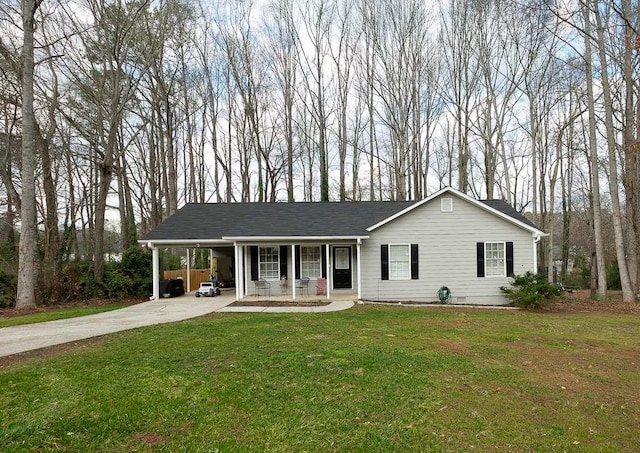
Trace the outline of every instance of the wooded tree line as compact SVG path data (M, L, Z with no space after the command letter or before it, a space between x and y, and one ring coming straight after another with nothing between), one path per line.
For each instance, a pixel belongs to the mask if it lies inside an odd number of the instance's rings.
M96 284L104 280L105 225L110 216L118 218L123 250L135 244L140 233L153 228L187 202L246 202L419 199L447 185L479 198L504 198L518 210L531 213L535 222L552 236L542 242L540 264L551 270L559 246L565 267L573 247L571 232L576 222L586 222L594 288L600 296L606 296L606 268L616 258L625 301L639 296L640 205L638 30L640 12L636 1L460 0L433 2L414 0L267 0L263 2L200 0L112 0L34 1L0 0L0 194L0 242L13 242L20 231L19 305L35 302L34 275L42 274L46 289L59 279L68 260L89 259Z

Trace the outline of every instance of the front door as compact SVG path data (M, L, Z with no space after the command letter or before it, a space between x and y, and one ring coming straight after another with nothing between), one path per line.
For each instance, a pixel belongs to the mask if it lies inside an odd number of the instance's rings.
M333 247L333 285L334 289L352 288L352 272L351 247L348 246Z

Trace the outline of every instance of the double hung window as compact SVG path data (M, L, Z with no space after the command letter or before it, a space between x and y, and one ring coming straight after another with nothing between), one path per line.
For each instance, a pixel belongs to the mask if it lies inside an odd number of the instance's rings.
M411 279L410 244L403 244L401 245L389 245L389 280L396 280Z
M279 262L279 247L259 247L259 279L268 280L278 280L280 277L279 273L280 269Z
M321 246L300 246L300 267L301 277L308 277L314 279L322 276L321 253Z
M485 242L485 277L502 277L506 276L506 265L505 242Z

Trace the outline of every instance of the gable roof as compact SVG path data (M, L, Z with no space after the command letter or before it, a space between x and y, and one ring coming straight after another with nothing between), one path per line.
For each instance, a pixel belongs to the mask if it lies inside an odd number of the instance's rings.
M432 195L420 201L414 203L403 210L374 225L370 226L367 231L372 231L417 208L446 193L456 196L482 209L500 217L535 234L537 236L546 236L547 234L540 230L536 225L515 209L504 200L477 200L461 192L449 187L445 187Z
M418 207L444 193L448 192L461 197L477 206L532 232L537 235L546 235L531 222L505 202L501 200L476 200L450 188L446 188L421 201L306 202L282 203L229 203L187 204L153 230L144 235L140 242L172 243L227 242L235 240L252 240L340 239L367 238L371 231Z

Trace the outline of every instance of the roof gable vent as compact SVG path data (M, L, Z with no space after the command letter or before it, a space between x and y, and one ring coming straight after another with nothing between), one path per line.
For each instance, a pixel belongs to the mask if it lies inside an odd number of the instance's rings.
M453 212L453 199L449 197L446 197L441 199L441 212Z

